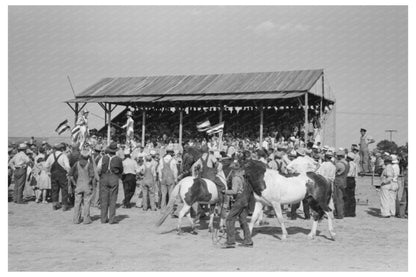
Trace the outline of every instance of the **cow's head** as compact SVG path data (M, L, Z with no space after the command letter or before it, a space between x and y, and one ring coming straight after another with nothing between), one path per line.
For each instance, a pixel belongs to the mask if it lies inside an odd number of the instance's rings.
M266 185L264 179L264 175L266 171L266 167L262 162L254 160L249 160L244 166L245 173L246 179L249 185L253 190L255 193L261 196L262 191L266 189Z

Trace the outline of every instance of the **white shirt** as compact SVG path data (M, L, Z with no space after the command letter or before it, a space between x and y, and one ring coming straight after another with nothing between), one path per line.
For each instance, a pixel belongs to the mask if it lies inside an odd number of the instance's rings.
M325 177L333 182L335 179L335 175L336 169L335 165L332 162L326 161L321 164L321 166L317 169L316 173L321 175Z
M125 158L127 159L124 159L122 163L123 163L123 174L135 174L139 173L140 170L138 165L137 162L130 158Z

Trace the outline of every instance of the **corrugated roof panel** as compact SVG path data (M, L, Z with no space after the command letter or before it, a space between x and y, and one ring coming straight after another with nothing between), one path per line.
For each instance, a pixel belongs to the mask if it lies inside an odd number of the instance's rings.
M184 75L162 76L107 78L102 79L82 92L78 97L98 97L101 99L104 97L122 97L117 101L123 101L141 96L172 96L178 99L185 99L180 97L187 95L192 96L190 99L199 99L194 96L198 95L208 100L207 95L213 95L212 100L221 99L230 99L234 98L233 94L238 94L238 97L253 97L253 92L260 99L277 98L276 94L266 94L280 92L289 93L288 97L297 97L298 93L309 91L323 73L322 69L316 70L305 70L273 72L247 73L220 74L204 75ZM181 100L184 101L195 101L193 100ZM87 100L80 100L81 103ZM224 97L218 97L224 95Z

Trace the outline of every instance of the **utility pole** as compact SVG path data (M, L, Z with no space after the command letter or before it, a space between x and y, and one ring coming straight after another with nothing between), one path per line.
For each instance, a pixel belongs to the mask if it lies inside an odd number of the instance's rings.
M397 130L396 130L388 129L390 130L386 130L384 131L390 133L390 141L392 141L392 134L393 132L397 132Z

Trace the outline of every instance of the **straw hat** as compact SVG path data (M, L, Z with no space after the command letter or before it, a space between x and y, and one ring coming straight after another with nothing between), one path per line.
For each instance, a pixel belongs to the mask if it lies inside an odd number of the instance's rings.
M114 153L113 154L117 152L118 149L117 144L118 143L112 142L111 142L109 146L106 148L106 152L110 153Z
M18 150L26 150L27 149L27 145L25 143L21 143L20 145L19 143Z
M348 158L352 160L356 159L355 158L355 154L351 152L350 151L347 155L347 159Z
M346 157L345 156L345 151L340 149L336 152L336 156Z
M297 154L301 156L305 156L306 152L304 148L298 148L296 151Z

